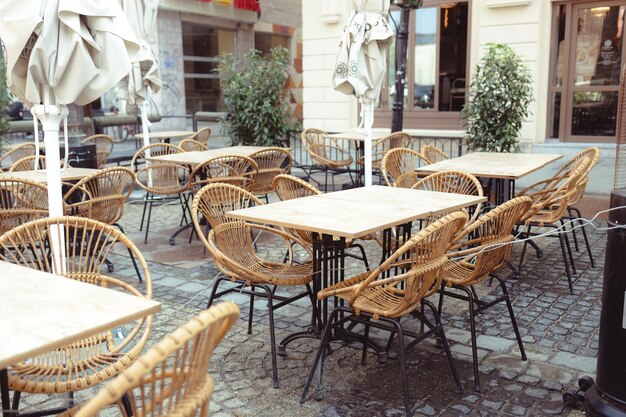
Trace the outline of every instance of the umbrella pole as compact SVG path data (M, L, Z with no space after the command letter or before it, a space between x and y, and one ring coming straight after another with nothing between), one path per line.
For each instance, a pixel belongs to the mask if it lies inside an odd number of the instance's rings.
M59 106L55 105L46 104L42 105L33 105L32 110L33 114L41 121L44 133L44 144L46 152L46 170L48 197L49 217L59 217L64 215L61 179L59 140L59 124L68 114L68 108L63 105ZM64 231L61 227L51 226L50 235L50 240L53 258L53 272L62 274L65 270L65 246Z
M364 168L365 186L372 186L372 130L374 114L374 103L371 101L367 101L363 103L363 125L365 130L364 153Z

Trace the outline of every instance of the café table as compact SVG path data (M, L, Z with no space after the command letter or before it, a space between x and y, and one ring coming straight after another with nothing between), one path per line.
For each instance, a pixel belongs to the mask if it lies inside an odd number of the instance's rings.
M212 158L228 155L234 155L249 156L256 152L266 149L268 147L258 146L232 146L221 148L211 149L203 151L193 151L170 154L163 155L152 157L147 157L146 159L153 162L167 162L190 166L202 163ZM169 241L170 245L175 245L177 236L193 227L191 222L184 225L180 228L170 237Z
M426 175L447 170L454 170L467 172L477 177L493 182L492 190L496 206L514 197L515 187L515 181L538 170L563 157L563 154L536 154L514 153L474 152L464 155L417 168L416 172L421 175ZM484 185L490 183L483 180Z
M117 327L160 311L162 303L152 300L135 296L14 264L0 260L0 336L3 340L0 344L0 387L4 417L11 415L10 409L7 367L13 364L67 345L94 334Z
M39 183L47 183L47 175L45 170L29 170L27 171L4 172L0 173L0 179L13 178L23 180L27 180ZM61 180L64 181L77 181L100 170L92 168L70 167L72 166L60 170Z
M148 133L149 140L160 140L161 142L170 143L170 139L179 139L186 138L191 136L196 132L190 131L152 131ZM144 133L138 133L134 135L134 138L143 142L144 138Z
M410 236L411 222L446 212L474 205L485 200L483 197L379 186L372 186L345 190L246 208L225 213L230 218L275 226L291 228L312 232L313 238L313 292L316 293L330 284L342 281L344 277L344 270L346 239L358 239L383 230L385 250L389 254L392 250L391 230L395 227L401 228L397 235ZM289 336L279 344L279 350L283 351L288 343L300 337L316 337L323 326L328 313L327 299L314 306L311 331L300 332ZM318 311L321 312L321 322L317 323Z

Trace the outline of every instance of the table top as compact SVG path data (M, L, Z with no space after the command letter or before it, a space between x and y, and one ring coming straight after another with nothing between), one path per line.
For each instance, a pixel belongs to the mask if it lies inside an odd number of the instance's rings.
M258 151L266 149L268 147L256 146L234 146L209 150L203 151L192 151L158 156L147 158L147 159L152 161L169 162L184 164L197 164L202 163L209 159L225 155L239 155L248 156Z
M534 154L512 153L473 152L459 157L438 162L434 164L423 166L416 169L417 172L427 174L447 170L455 170L467 172L479 177L511 179L518 179L531 173L545 166L550 163L563 157L563 154Z
M71 343L98 332L113 328L159 311L162 307L159 302L62 277L22 266L0 261L0 369L17 362Z
M474 205L486 199L481 197L379 186L373 186L295 199L228 212L227 217L259 223L287 227L348 238L358 238L391 227L427 217L438 212Z
M151 131L148 135L150 139L166 139L179 138L188 137L194 134L194 131ZM143 139L143 133L138 133L133 136L138 139Z
M0 179L14 178L19 179L28 180L40 183L47 183L47 175L45 170L36 171L34 170L24 171L6 172L0 173ZM98 169L74 167L68 167L65 169L61 169L61 181L74 181L79 180L87 176L99 171Z
M367 140L367 136L365 132L357 131L349 131L345 132L330 134L325 137L342 140L363 141ZM371 139L374 140L380 139L385 137L389 134L387 133L376 132L372 131Z

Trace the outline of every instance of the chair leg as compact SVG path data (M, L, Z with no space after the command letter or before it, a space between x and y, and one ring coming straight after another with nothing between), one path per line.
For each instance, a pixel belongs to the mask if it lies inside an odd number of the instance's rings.
M562 231L566 245L567 245L567 250L572 270L572 274L576 275L577 273L572 251L567 232L565 229L565 224L562 218L560 222L562 226Z
M576 218L578 222L581 226L583 237L585 243L589 258L590 262L592 268L595 268L595 262L591 250L584 222L582 219L581 215L580 210L574 207L570 209L576 213Z
M249 315L248 320L248 329L247 333L252 335L252 323L253 319L254 301L254 295L250 295ZM251 290L254 290L254 285L251 285Z
M151 218L151 214L153 205L153 201L151 200L149 204L147 221L146 226L145 236L144 240L144 244L147 244L149 229L150 222Z
M16 411L20 410L19 409L20 402L21 396L21 391L14 391L12 403L11 408L11 410Z
M520 351L522 359L526 362L527 358L523 344L523 343L516 320L515 316L505 283L503 279L498 275L492 272L491 276L498 280L502 289L504 297L516 337Z
M207 307L208 308L210 308L214 300L217 290L219 286L222 281L228 281L231 279L228 277L218 277L215 282L208 300Z
M383 320L394 324L398 337L399 358L401 370L402 378L402 382L404 394L404 401L406 416L409 417L411 416L409 399L409 395L408 374L406 365L405 350L403 331L399 321L393 320Z
M140 283L142 283L142 277L140 272L134 255L132 251L128 247L128 252L134 268ZM114 223L113 226L116 226L121 232L125 234L125 232L121 225L117 223Z
M315 397L318 400L323 398L323 366L326 349L326 345L329 343L329 339L333 323L338 315L339 311L343 310L340 308L332 311L326 323L320 343L319 347L317 351L310 371L306 381L302 396L301 395L300 403L304 403L306 401L306 397L314 376L317 372L317 385Z
M146 194L144 198L144 204L142 214L139 231L142 231L143 227L144 221L145 216L148 203L149 202L150 194L149 192L146 192Z
M565 241L564 236L562 233L558 233L558 237L560 242L560 246L562 254L566 272L566 276L567 276L570 293L573 294L573 288L572 279L571 275L568 261L568 257L566 253L565 245L566 245Z
M369 321L369 316L367 319L367 324L365 324L364 340L363 345L361 363L363 365L365 365L366 359L367 349L369 338L369 332L370 328Z
M532 226L529 225L525 234L522 234L526 240L524 242L518 266L518 270L521 270L526 251L527 250L528 240L527 240L530 236L530 234Z
M579 248L578 241L574 224L574 222L570 221L570 229L572 236L574 244L575 251L579 253ZM574 220L575 217L573 216L571 207L567 208L569 219Z
M469 289L465 287L454 287L463 291L467 294L469 306L470 323L470 327L472 348L473 368L474 376L474 388L476 392L480 392L480 386L479 375L478 362L477 341L475 323L475 314L476 316L474 305L475 301L474 300L473 292Z
M270 333L271 354L272 362L272 366L273 388L277 389L279 388L279 384L277 366L277 353L275 335L274 317L273 292L267 285L263 284L259 284L258 287L262 289L266 292L268 301L267 300L269 321Z

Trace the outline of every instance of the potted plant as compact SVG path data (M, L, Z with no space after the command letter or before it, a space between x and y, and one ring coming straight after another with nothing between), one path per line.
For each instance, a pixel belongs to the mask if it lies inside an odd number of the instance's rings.
M271 49L269 56L263 56L258 50L252 50L246 54L244 65L238 62L232 54L224 55L220 60L217 70L219 74L226 108L226 115L222 120L224 128L235 144L266 146L281 146L288 137L289 130L299 129L299 123L288 112L288 100L285 87L288 76L289 51L281 47Z
M519 134L524 120L529 114L528 106L533 99L531 75L527 67L522 62L521 57L514 52L508 45L500 44L489 44L486 53L476 68L475 74L469 88L469 97L461 112L461 117L465 122L467 131L466 144L469 150L475 150L497 152L515 152L519 150Z
M6 111L8 110L11 103L7 85L6 72L6 66L3 58L0 55L0 147L2 147L5 137L5 135L9 132L10 128Z

